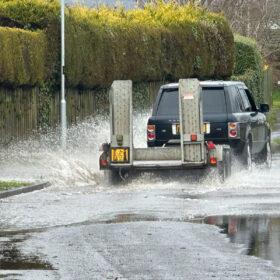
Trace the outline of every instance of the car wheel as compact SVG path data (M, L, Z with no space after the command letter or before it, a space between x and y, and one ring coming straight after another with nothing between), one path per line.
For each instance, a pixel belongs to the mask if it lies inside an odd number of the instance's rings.
M247 141L244 148L244 155L243 153L244 159L244 164L246 169L251 172L252 170L252 153L251 146L249 141Z
M228 178L231 176L231 167L232 163L231 158L231 153L230 149L224 149L223 152L223 161L219 161L217 166L219 178L220 178L221 182L223 182Z
M260 163L265 165L266 168L270 169L272 165L272 158L271 145L270 141L267 141L267 142L263 150L260 155L260 159L259 161Z

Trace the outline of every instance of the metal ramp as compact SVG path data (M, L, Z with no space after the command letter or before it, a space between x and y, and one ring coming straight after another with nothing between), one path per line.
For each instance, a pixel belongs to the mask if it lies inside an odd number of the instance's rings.
M125 159L123 162L119 162L111 161L111 166L120 167L133 167L138 168L153 167L158 168L187 166L194 167L202 166L206 165L206 152L204 140L202 111L201 90L198 79L181 79L179 82L179 113L180 117L181 145L170 147L142 148L134 148L133 143L133 125L132 102L132 81L114 81L111 87L110 94L110 138L111 160L113 153L120 152L121 148L125 148L122 152Z

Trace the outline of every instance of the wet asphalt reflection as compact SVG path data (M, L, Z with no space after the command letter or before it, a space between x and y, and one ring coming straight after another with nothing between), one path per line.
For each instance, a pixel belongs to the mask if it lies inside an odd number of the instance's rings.
M233 172L233 176L223 185L210 175L197 183L174 175L168 179L145 174L131 183L121 187L112 187L102 184L103 177L98 168L99 144L106 141L109 132L108 121L101 119L84 123L69 132L69 145L66 153L55 151L52 133L42 142L31 141L17 145L1 153L1 180L49 180L54 185L48 189L31 194L25 194L0 201L0 279L22 279L26 280L39 279L145 279L149 280L160 279L200 279L250 279L255 280L280 279L280 183L279 176L280 156L275 156L271 172L258 167L251 174L245 171ZM145 135L146 117L138 117L143 124L143 135ZM236 243L242 245L242 255L235 247ZM264 260L271 260L276 268L268 265Z
M243 253L245 254L262 258L266 260L271 260L275 266L280 267L280 217L252 216L213 216L211 217L207 217L204 221L205 223L218 226L222 229L222 233L226 234L230 239L230 241L236 243L244 245Z
M22 253L20 247L21 243L27 240L28 236L27 234L20 234L22 233L16 234L17 233L9 234L1 233L0 238L0 270L14 271L21 270L53 270L52 265L45 261L43 261L37 256L33 254L28 255ZM0 277L1 279L1 274Z

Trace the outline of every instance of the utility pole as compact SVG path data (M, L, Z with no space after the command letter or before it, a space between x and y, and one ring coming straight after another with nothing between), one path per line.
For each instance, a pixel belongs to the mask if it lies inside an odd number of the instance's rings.
M65 88L65 59L65 1L61 0L61 102L60 106L61 130L61 148L64 149L66 148L67 132L67 114L66 109Z

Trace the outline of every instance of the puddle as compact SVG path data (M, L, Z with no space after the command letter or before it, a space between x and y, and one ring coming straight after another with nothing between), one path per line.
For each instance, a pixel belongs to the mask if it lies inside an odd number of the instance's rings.
M256 216L211 216L204 219L203 218L191 219L161 218L151 214L121 213L105 220L101 220L91 221L91 223L98 223L109 224L135 222L148 221L173 221L182 222L203 223L217 226L221 228L221 232L227 235L231 242L245 245L243 253L249 255L259 257L273 262L274 265L280 267L280 217ZM5 234L0 232L0 270L16 271L19 270L55 270L50 263L43 260L39 256L33 255L28 255L21 252L20 247L21 242L25 241L29 235L24 232L14 232ZM0 275L0 279L9 275L5 275Z
M231 242L244 245L243 253L249 255L259 257L273 262L274 265L280 267L280 217L256 216L213 216L203 219L199 218L195 219L164 219L151 215L144 215L133 213L123 213L115 216L111 219L99 222L108 224L133 222L148 221L174 221L181 222L204 223L218 226L222 229L222 233L227 234Z
M259 257L268 260L272 261L274 265L280 267L280 217L252 216L214 216L212 217L207 217L204 221L204 223L215 225L221 228L223 233L227 234L231 242L245 245L244 253L248 255Z
M159 221L160 219L154 216L150 215L145 215L130 213L126 213L128 214L119 214L114 216L114 218L104 221L103 223L107 224L124 223L132 222L149 221Z
M33 255L29 255L23 254L20 250L20 244L28 238L24 235L12 235L8 234L5 236L1 232L0 243L0 270L10 270L8 271L15 270L55 270L50 264L45 261L41 260L40 257ZM4 278L4 275L0 275L0 278Z

